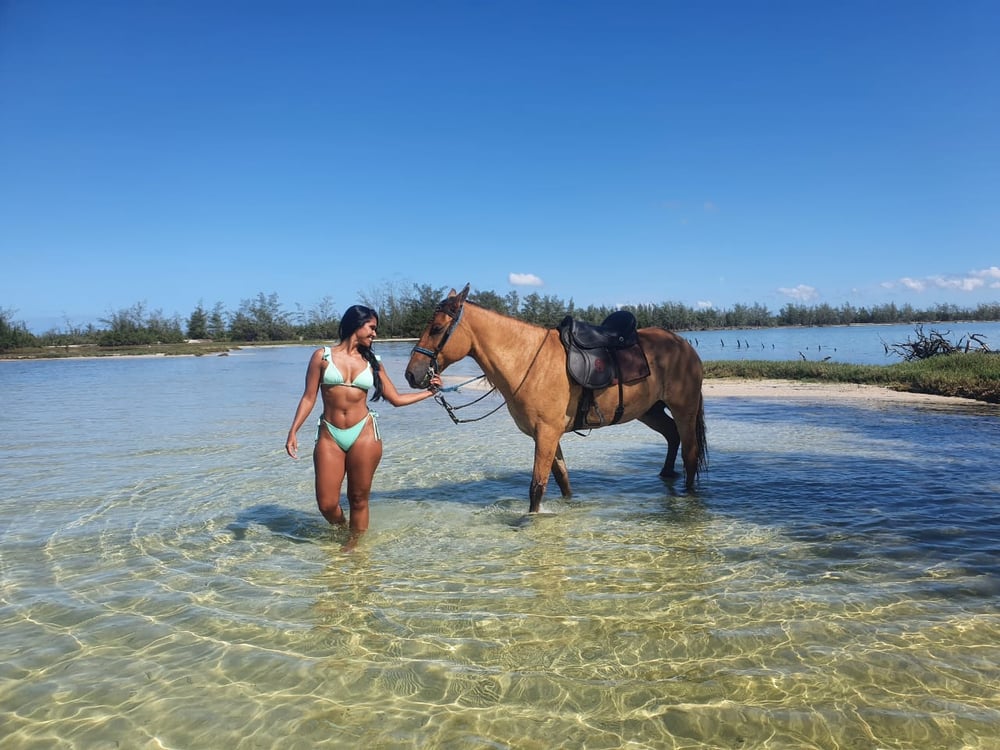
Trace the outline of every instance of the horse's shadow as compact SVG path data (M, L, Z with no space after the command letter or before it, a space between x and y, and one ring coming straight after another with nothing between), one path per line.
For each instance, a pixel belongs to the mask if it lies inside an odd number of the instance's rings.
M483 513L495 516L500 523L517 527L524 525L528 513L527 484L530 474L513 470L474 481L462 482L460 489L450 482L378 492L378 499L382 501L445 503L468 506L478 506ZM313 507L307 510L270 501L242 509L226 527L236 541L244 541L253 526L262 526L275 535L296 543L315 543L329 538L331 527ZM600 469L579 469L573 473L574 495L568 498L561 498L557 490L547 494L545 505L548 514L557 515L600 501L606 490L613 494L619 492L623 472L635 477L629 468L618 465L619 471L611 472ZM657 479L636 488L637 492L647 497L655 495L665 503L664 510L671 514L676 512L676 502L691 496L674 488L674 482ZM687 516L690 509L677 514L679 518Z
M331 531L340 531L330 526L312 505L309 511L273 502L265 502L242 509L226 527L236 541L245 541L252 526L262 526L275 535L283 537L295 543L312 543L328 539ZM460 493L454 484L447 483L378 492L378 500L383 501L450 503L465 505L480 505L486 508L495 504L514 505L509 490L522 476L512 471L508 476L497 476L474 482L463 482ZM524 499L525 508L528 502Z
M295 543L313 543L329 535L329 525L315 513L309 513L299 509L285 506L275 503L262 503L241 510L227 526L227 530L232 533L235 540L242 541L246 539L248 530L251 526L258 525L265 527L273 534L283 537Z

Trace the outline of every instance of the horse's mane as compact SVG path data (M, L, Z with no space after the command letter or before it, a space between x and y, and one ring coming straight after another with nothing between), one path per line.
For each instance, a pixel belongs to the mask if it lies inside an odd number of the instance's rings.
M474 306L478 309L501 318L526 326L543 330L549 330L556 326L545 326L520 319L511 315L488 308L467 298L465 304Z

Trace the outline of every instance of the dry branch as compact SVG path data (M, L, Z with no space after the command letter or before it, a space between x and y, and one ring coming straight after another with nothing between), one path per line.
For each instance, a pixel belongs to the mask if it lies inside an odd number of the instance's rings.
M991 350L985 341L985 337L981 334L970 334L960 338L954 343L947 338L951 334L950 330L943 333L932 329L929 333L925 333L922 325L915 328L916 340L908 338L905 342L889 344L883 341L886 353L894 353L902 357L904 361L912 361L928 359L937 356L974 351L990 352Z

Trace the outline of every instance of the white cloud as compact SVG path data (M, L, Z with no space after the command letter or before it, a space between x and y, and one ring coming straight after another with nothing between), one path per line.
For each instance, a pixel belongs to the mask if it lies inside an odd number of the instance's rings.
M819 295L816 289L810 285L800 284L794 287L783 287L778 289L779 293L802 302L807 302L817 299Z
M985 282L980 278L975 276L955 277L932 276L928 278L929 283L939 288L944 289L964 291L972 291L983 286Z
M931 289L970 292L985 287L1000 289L1000 267L992 266L985 269L971 271L963 275L933 275L918 279L903 277L896 281L884 282L880 285L890 290L898 286L914 292L923 292Z
M537 287L543 285L543 281L536 275L528 273L510 273L508 278L509 284L516 286L533 286Z
M988 283L989 288L1000 289L1000 267L996 266L992 266L989 268L973 272L973 275L984 280L984 283Z
M698 300L696 306L700 309L710 309L714 308L714 304L709 300Z

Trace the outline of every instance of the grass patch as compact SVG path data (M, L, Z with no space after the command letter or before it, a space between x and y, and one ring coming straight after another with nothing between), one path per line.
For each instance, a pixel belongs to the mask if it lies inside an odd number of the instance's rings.
M934 357L923 360L887 365L860 365L826 362L790 361L704 361L706 378L775 379L874 385L900 391L970 398L990 403L1000 403L1000 353L970 352Z

